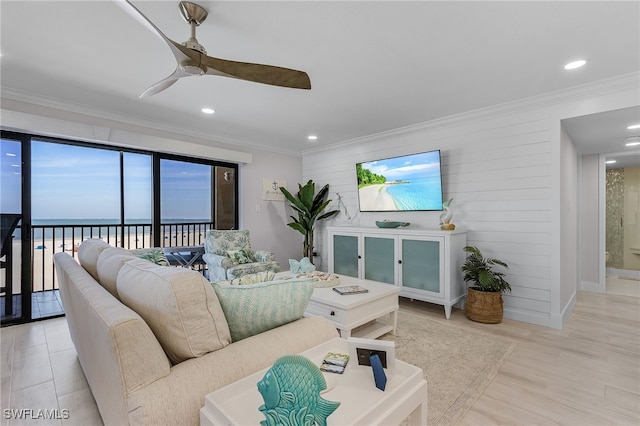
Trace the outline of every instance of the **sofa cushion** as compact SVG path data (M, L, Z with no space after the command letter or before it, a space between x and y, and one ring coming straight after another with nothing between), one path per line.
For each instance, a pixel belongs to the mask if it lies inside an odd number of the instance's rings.
M80 264L94 279L99 280L97 272L97 263L100 253L104 250L112 246L100 239L85 239L80 245L78 249L78 259Z
M170 262L164 253L163 249L159 247L151 247L153 248L133 249L128 251L135 256L149 261L161 266L170 266Z
M118 274L122 266L127 262L138 257L133 255L126 249L118 247L109 247L101 252L98 258L96 267L98 278L98 282L114 296L119 297L117 292L116 283Z
M218 297L228 323L232 340L237 341L301 318L305 310L314 289L314 279L290 279L272 281L249 285L234 285L214 283L213 286Z
M141 316L153 331L171 361L176 364L190 358L197 357L226 346L231 342L229 329L217 297L207 280L198 272L184 268L163 267L141 259L133 259L122 266L117 278L117 291L122 302Z

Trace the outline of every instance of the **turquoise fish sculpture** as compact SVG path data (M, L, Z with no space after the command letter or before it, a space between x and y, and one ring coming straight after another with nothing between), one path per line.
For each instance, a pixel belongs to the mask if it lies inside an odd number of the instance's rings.
M257 387L265 403L258 408L265 415L266 420L259 422L263 426L311 426L315 425L326 426L327 422L326 418L337 409L340 403L326 400L320 396L320 392L326 389L327 385L323 375L319 368L306 357L299 355L289 355L278 358L262 379L258 382Z

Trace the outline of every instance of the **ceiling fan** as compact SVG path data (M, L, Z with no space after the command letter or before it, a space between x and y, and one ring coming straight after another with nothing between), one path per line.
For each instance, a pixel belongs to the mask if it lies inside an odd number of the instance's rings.
M154 95L168 88L181 78L185 77L205 75L215 75L239 79L271 85L300 89L311 89L310 77L305 72L276 66L233 61L208 56L205 49L197 40L195 36L197 26L204 22L208 15L207 11L199 5L188 1L181 1L178 6L182 16L191 27L191 37L184 43L180 44L168 38L139 10L129 0L122 0L117 2L133 17L161 38L170 48L177 62L176 69L171 75L151 86L141 94L140 98Z

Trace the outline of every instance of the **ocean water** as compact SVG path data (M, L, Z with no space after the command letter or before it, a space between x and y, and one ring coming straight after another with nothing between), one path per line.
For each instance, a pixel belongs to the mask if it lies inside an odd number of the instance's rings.
M440 179L437 175L436 177L416 178L410 180L411 183L390 185L386 187L386 192L392 196L399 210L442 210L442 188Z

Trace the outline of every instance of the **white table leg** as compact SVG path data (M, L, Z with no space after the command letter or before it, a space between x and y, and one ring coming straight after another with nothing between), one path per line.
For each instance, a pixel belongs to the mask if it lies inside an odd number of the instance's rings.
M427 385L424 383L423 390L420 392L424 394L423 401L410 415L410 424L414 426L422 426L427 425L427 411L428 407L427 390Z
M398 310L395 310L389 314L391 315L390 321L391 319L392 330L392 334L395 335L396 335L397 325L398 314Z

